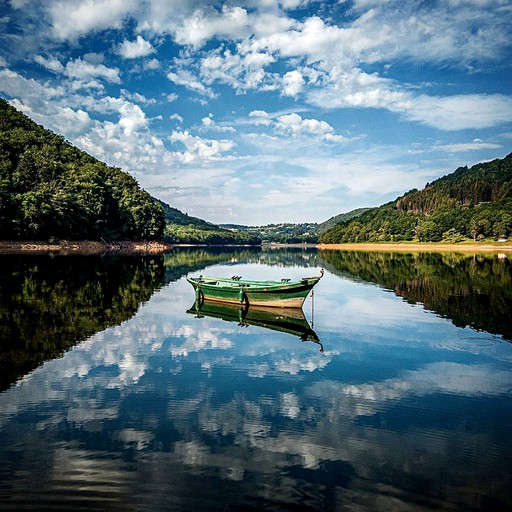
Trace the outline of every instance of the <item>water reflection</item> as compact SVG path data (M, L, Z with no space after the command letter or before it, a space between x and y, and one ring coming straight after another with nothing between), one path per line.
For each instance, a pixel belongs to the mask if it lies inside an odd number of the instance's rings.
M195 315L196 318L201 318L207 316L221 319L225 321L235 322L242 327L255 326L286 333L297 336L303 341L311 341L318 344L322 353L324 349L316 333L312 328L306 318L303 310L299 308L284 309L272 307L263 307L244 305L243 306L205 301L201 304L197 300L194 304L187 312Z
M475 329L501 335L512 342L512 263L508 258L495 255L452 253L415 253L328 251L320 251L319 256L325 263L326 267L337 274L378 284L394 292L409 302L423 304L424 307L452 320L454 324L460 327L470 326Z
M164 284L165 270L162 257L70 256L32 256L2 255L0 273L0 392L11 384L46 360L58 357L75 344L108 327L119 324L133 316L141 304L149 299L153 292Z
M138 306L137 314L90 336L60 357L46 362L0 395L0 510L242 510L508 510L512 504L512 450L509 435L512 418L512 345L487 333L459 327L422 307L371 283L332 265L315 292L315 331L326 347L321 354L316 343L301 343L289 332L256 326L239 327L240 316L228 321L205 314L199 319L191 304L191 288L180 273L186 273L185 255L171 254L180 270L165 268L168 285L154 288L151 298ZM237 265L236 274L273 278L302 276L308 263L301 252L297 263L283 268L275 251L267 264L259 262L268 256L263 252L240 257L232 253L228 262L210 261L209 273L229 273L227 266ZM196 258L189 270L195 274L203 264ZM304 308L305 320L311 326L311 312Z

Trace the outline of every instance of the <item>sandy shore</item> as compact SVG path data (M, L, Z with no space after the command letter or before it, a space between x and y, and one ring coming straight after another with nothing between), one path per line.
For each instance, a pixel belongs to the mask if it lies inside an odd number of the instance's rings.
M106 253L135 254L158 254L170 250L172 246L163 242L155 241L142 241L138 242L126 241L112 242L108 243L100 241L63 241L58 243L52 244L42 241L0 241L0 254L17 253L42 253L47 252L63 254L99 254Z
M471 252L475 253L480 252L512 252L512 244L496 242L495 244L481 244L475 243L471 244L461 243L462 244L418 243L399 243L367 244L363 243L357 244L319 244L315 247L324 250L361 251L390 251L413 252Z

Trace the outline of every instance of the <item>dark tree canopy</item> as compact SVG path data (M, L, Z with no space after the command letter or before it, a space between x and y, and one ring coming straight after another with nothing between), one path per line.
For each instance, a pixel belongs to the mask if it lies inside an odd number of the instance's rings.
M160 239L166 223L161 205L145 191L141 189L135 179L118 168L108 166L70 144L62 137L38 125L0 98L0 239L92 239Z

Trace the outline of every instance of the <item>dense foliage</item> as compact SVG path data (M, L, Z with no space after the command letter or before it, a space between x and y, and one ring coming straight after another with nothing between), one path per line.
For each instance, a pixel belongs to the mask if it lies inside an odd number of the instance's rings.
M478 240L512 236L512 153L505 158L462 168L429 184L422 191L414 190L409 192L395 201L367 211L355 219L340 223L320 236L320 241L324 243L406 241L435 242L443 241L456 242L466 239Z
M162 208L149 194L140 188L134 178L117 168L110 167L73 146L61 137L38 125L0 98L0 238L7 239L119 239L155 239L161 237L165 223Z

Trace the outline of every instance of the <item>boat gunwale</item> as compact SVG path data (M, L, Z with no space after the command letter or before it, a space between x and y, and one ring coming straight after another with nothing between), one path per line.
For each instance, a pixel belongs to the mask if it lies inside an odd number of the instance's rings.
M202 276L196 277L186 277L187 281L192 284L209 287L216 288L239 289L248 288L254 291L260 289L264 291L269 289L274 290L283 290L305 285L308 286L316 284L323 277L323 272L318 276L305 277L298 280L294 280L284 279L280 281L272 280L268 280L262 281L256 280L236 279L225 277Z
M285 279L281 281L263 281L243 280L239 277L225 278L218 278L207 276L191 277L187 276L186 280L193 286L196 294L196 300L209 300L217 302L234 303L241 303L245 302L252 305L262 305L289 308L301 308L309 293L322 277L324 272L322 268L320 276L304 278L296 281Z

